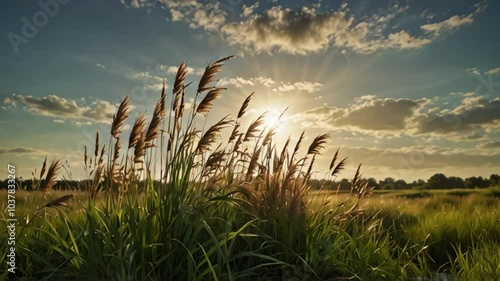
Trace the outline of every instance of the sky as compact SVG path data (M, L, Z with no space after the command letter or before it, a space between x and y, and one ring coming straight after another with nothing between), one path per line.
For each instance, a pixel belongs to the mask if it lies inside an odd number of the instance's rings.
M297 139L304 129L307 142L322 133L329 133L331 138L316 165L319 177L339 146L341 156L348 157L348 167L340 177L351 178L358 164L362 162L364 176L379 179L390 177L407 180L426 179L436 173L459 177L484 176L500 172L500 29L500 2L471 0L454 1L378 0L325 1L159 0L94 0L84 1L58 0L18 1L11 0L0 3L0 72L0 168L0 178L7 178L7 164L16 165L18 177L30 178L33 171L40 168L45 157L62 159L72 179L83 179L83 146L92 147L96 130L108 138L112 116L122 98L128 94L134 107L132 118L142 112L150 115L160 95L163 78L170 92L177 67L184 60L190 68L187 80L197 82L208 63L229 55L237 56L225 64L216 84L228 88L216 103L211 117L214 121L228 114L235 116L242 102L250 93L256 92L248 114L256 116L267 110L268 124L287 107L285 115L279 122L278 140ZM129 132L131 119L123 132ZM187 100L192 99L195 93L188 93Z

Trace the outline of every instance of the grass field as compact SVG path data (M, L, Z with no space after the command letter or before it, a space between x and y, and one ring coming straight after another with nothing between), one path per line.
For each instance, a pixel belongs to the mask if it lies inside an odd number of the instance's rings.
M224 89L210 85L229 57L209 64L196 89L196 98L189 108L184 102L186 65L181 63L174 83L170 110L166 106L167 96L164 88L148 124L143 114L137 116L129 136L122 136L122 128L131 108L128 98L124 98L112 120L109 145L102 145L100 134L96 133L95 148L85 148L81 156L89 179L81 183L80 190L63 193L52 190L61 167L60 161L44 162L36 183L37 191L27 192L19 189L16 193L16 271L14 275L3 268L0 275L3 280L14 277L26 280L380 280L437 280L438 276L447 280L500 280L500 189L430 191L374 192L361 175L360 165L354 177L350 194L335 194L329 191L311 192L308 183L314 170L315 158L321 154L329 138L327 134L319 135L306 146L303 133L293 145L289 139L283 144L276 144L273 139L275 128L266 128L263 115L248 123L244 119L252 94L245 100L234 120L229 117L198 129L196 119L206 121L215 100ZM334 154L329 169L330 175L335 178L343 169L345 161ZM0 228L6 229L7 217L3 212ZM8 237L2 231L0 243L6 246ZM0 253L4 258L10 251L4 246ZM220 141L224 130L229 130L228 138ZM6 200L2 200L2 209L7 209ZM161 182L155 175L160 174Z
M349 195L326 191L310 193L307 200L311 209L307 214L305 230L289 225L289 237L275 237L260 230L280 230L275 227L265 229L260 225L267 223L247 217L248 222L237 217L244 217L245 211L238 212L235 204L221 201L205 207L211 208L211 216L199 221L176 225L179 237L179 245L185 245L192 239L190 246L173 257L166 253L156 232L150 231L149 227L162 224L146 212L147 199L141 197L132 203L129 196L124 196L114 211L107 210L104 198L91 203L86 192L72 192L77 196L70 200L67 207L36 209L69 192L18 192L16 210L19 219L18 236L18 264L22 275L42 279L70 278L96 280L110 278L117 280L127 277L156 280L160 276L179 276L195 279L251 279L259 276L263 280L284 278L290 280L318 279L344 280L352 278L356 280L417 280L418 276L430 278L437 273L445 273L449 280L498 280L500 272L500 204L498 187L480 190L401 191L377 192L363 202L365 213L353 218L332 218L343 213L334 207L347 199ZM162 273L154 261L161 263L162 258L170 263L175 260L169 272ZM300 245L299 235L305 235L304 245ZM181 249L170 244L175 252ZM190 277L184 269L192 270ZM0 196L6 197L5 190ZM269 273L271 268L277 272Z

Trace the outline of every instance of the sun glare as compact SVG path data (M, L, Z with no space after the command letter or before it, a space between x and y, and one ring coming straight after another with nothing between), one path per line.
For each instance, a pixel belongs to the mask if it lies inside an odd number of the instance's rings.
M264 124L266 128L274 128L276 134L277 133L278 134L282 132L284 125L284 121L285 117L283 113L283 116L281 111L274 108L273 109L269 109L266 113L265 119L264 120Z

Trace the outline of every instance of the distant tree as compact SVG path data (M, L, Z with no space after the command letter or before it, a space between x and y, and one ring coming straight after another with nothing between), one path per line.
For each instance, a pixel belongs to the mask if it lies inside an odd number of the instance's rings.
M394 186L395 186L394 188L399 190L404 189L410 188L409 187L409 186L406 182L405 180L401 179L394 181Z
M309 185L312 191L313 190L319 190L321 186L321 181L317 179L312 179L310 180L309 181Z
M465 187L468 188L485 188L490 186L490 180L486 179L485 179L480 176L481 177L471 177L466 179L465 182Z
M414 180L411 184L411 188L418 189L423 188L423 187L426 182L424 180L420 179L416 180Z
M443 174L441 172L430 177L427 182L424 186L424 188L429 189L442 189L447 188L448 184L448 178Z
M489 179L490 183L490 186L500 186L500 175L496 174L492 174Z
M388 177L381 181L379 181L380 188L386 190L391 190L395 189L395 182L394 178Z
M375 189L380 189L380 185L377 183L376 179L372 178L368 178L367 181L368 185L374 188Z
M465 183L463 179L459 177L450 177L449 176L448 181L446 188L465 188Z
M339 184L340 186L339 185L339 190L350 190L351 188L351 184L349 180L344 178L344 179L341 180Z

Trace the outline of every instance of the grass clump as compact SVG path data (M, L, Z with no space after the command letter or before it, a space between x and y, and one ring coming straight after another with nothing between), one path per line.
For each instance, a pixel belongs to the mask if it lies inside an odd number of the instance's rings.
M450 217L431 217L431 213L408 213L404 217L392 216L392 224L382 211L365 210L362 203L371 192L371 188L363 178L359 166L353 179L350 194L334 203L311 196L309 182L314 170L314 164L330 137L322 133L306 146L303 132L294 144L289 137L283 145L275 142L276 127L264 127L264 113L248 123L245 118L253 93L245 99L234 119L227 116L211 124L210 115L216 101L226 89L215 85L215 77L232 56L209 63L194 90L194 101L188 105L185 101L191 83L186 82L187 64L180 63L169 97L164 86L149 120L144 113L139 113L133 123L130 135L123 136L123 127L132 114L129 97L124 97L113 117L108 144L103 144L100 133L96 133L93 153L85 147L83 153L84 168L87 178L79 187L83 192L60 194L51 190L61 166L57 159L49 166L45 180L34 180L45 194L53 194L52 198L25 204L19 238L20 267L17 276L42 280L412 280L417 276L429 275L429 255L442 262L431 246L438 245L440 239L454 243L457 238L471 246L476 244L432 227L434 223L450 223L450 229L459 224ZM339 159L337 150L330 161L329 176L334 177L343 170L347 159ZM429 200L430 196L420 196L396 200ZM465 268L463 260L455 259L456 268ZM470 254L466 259L478 261L482 257ZM47 164L45 159L39 178L44 176ZM438 209L429 202L425 208ZM456 275L464 275L464 271L456 271ZM450 199L450 207L457 203Z

